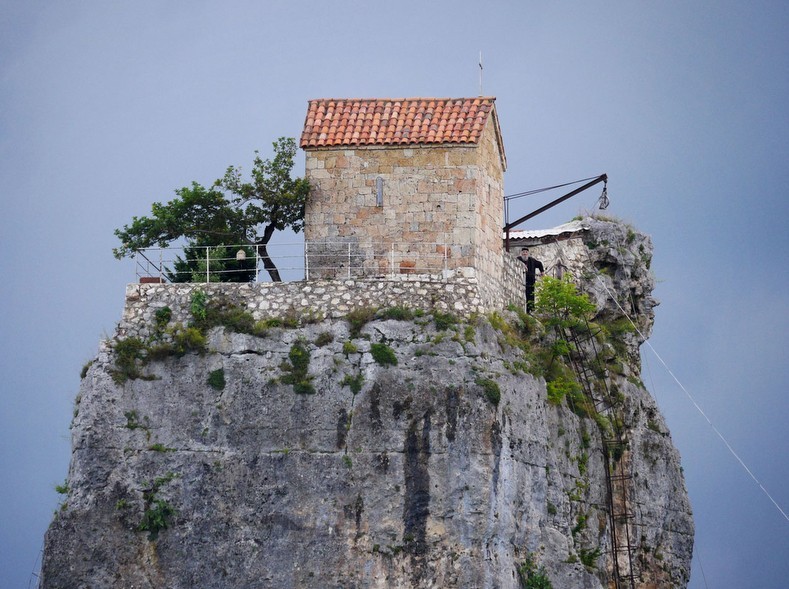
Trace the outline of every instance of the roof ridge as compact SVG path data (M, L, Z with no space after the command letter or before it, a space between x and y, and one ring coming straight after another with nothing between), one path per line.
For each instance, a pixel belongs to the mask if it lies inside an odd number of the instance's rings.
M497 97L493 96L459 97L431 97L376 97L352 97L350 98L346 97L342 98L336 97L308 99L308 102L314 102L341 101L345 102L354 101L362 102L379 101L389 101L393 102L400 101L412 101L417 100L421 101L472 100L480 100L495 101Z

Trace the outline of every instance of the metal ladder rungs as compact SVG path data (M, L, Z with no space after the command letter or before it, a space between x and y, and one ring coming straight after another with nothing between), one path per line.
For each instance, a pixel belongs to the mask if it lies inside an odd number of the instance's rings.
M619 447L623 452L628 446L627 441L620 439L603 439L609 502L609 513L612 539L613 578L615 589L635 589L635 578L633 556L635 551L631 543L628 529L635 521L635 514L628 509L629 494L627 482L632 480L632 474L613 474L618 464L610 459L609 450ZM602 386L606 393L595 398L593 383L598 383L598 372L589 367L582 349L582 345L595 338L600 331L593 333L591 329L581 337L571 328L567 332L563 329L556 334L568 342L572 342L575 349L567 354L567 359L576 375L584 393L599 414L609 414L612 419L617 417L614 410L615 404L604 380ZM595 345L593 346L599 372L604 378L611 376L601 362ZM621 547L617 537L621 533L616 530L621 526L625 526L623 541ZM625 555L627 559L626 566L619 562L620 555ZM617 500L623 504L624 510L618 511L616 507ZM624 470L625 464L619 463L619 472Z
M612 472L611 476L612 480L629 480L633 478L632 473L628 472L623 468L619 468L617 472Z

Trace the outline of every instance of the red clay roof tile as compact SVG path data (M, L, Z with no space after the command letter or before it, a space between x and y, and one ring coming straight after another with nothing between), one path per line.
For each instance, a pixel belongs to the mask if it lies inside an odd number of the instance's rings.
M489 114L493 108L495 98L491 97L453 99L443 98L367 99L326 99L310 100L300 143L302 148L331 146L354 145L432 144L450 143L477 144L480 138Z

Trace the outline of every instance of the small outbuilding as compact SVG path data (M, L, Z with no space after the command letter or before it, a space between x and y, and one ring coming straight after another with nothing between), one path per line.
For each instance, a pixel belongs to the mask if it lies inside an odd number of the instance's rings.
M306 153L306 176L312 187L306 206L305 219L308 277L359 276L412 273L426 274L472 267L477 274L501 279L503 253L501 230L503 223L503 175L506 168L506 158L493 96L473 98L321 99L310 101L300 144Z

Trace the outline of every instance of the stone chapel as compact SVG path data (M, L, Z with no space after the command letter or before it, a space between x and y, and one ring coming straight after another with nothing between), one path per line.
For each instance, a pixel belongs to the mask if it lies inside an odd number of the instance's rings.
M504 256L502 241L503 209L503 175L506 168L506 158L493 96L473 98L337 99L310 100L300 143L306 154L306 176L312 187L305 214L305 236L310 277L342 277L346 264L365 270L366 276L388 272L430 274L443 269L473 271L481 282L489 277L500 283Z

